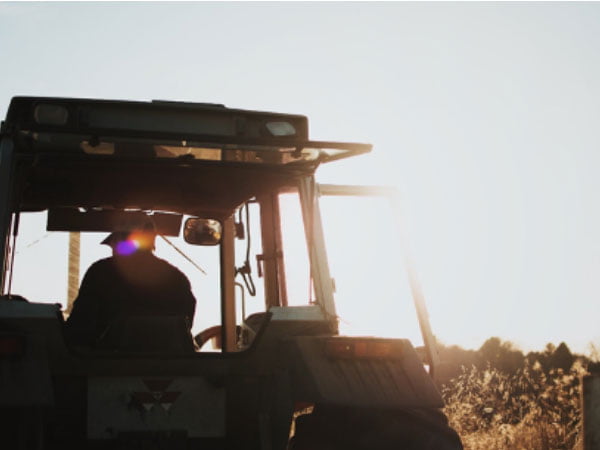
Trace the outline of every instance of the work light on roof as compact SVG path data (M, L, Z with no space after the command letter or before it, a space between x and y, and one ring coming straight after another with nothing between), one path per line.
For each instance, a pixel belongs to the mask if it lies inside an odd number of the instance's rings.
M292 136L296 135L296 130L292 123L284 121L273 121L271 122L266 122L265 126L272 136L280 137L281 136Z
M61 126L67 124L69 114L67 108L61 105L43 104L38 104L34 110L34 120L40 125L50 125Z

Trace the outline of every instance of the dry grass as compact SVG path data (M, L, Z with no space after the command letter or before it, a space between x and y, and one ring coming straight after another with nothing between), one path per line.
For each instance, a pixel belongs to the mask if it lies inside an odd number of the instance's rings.
M556 368L545 374L540 366L527 367L511 375L492 369L482 370L475 368L463 370L462 374L444 387L443 392L447 406L445 411L452 425L460 435L467 450L497 450L534 449L538 450L561 449L569 450L581 448L580 378L585 372L585 368L577 362L568 373Z

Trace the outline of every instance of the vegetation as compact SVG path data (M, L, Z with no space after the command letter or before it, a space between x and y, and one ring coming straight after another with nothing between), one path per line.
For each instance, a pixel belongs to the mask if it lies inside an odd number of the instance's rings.
M588 358L573 355L563 342L558 347L548 344L543 352L534 352L524 355L510 344L497 338L491 338L477 351L467 351L455 347L442 349L442 357L447 362L442 374L446 376L442 391L447 405L446 412L452 425L460 435L467 450L511 449L581 449L581 436L580 379L593 363ZM457 367L459 355L467 363Z

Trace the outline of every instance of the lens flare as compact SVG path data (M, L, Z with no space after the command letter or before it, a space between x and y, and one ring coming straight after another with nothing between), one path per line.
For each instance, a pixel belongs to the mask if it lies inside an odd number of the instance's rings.
M134 241L137 249L148 250L154 248L154 234L146 232L140 231L135 231L129 236L129 240Z
M135 240L126 240L118 243L116 247L116 250L119 255L121 255L125 256L133 254L139 247L139 243Z

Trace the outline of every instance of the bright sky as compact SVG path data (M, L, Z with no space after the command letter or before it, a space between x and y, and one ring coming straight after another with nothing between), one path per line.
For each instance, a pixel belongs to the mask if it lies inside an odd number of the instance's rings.
M600 311L600 127L600 5L596 3L296 3L132 3L79 4L65 3L0 3L0 116L14 94L143 100L160 99L223 103L227 106L307 114L314 139L373 142L373 154L320 169L319 182L390 184L400 188L412 250L428 304L434 332L443 342L476 349L490 335L508 339L528 350L565 340L576 351L585 352L590 341L600 345L598 318ZM353 254L359 268L361 255L348 249Z

